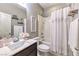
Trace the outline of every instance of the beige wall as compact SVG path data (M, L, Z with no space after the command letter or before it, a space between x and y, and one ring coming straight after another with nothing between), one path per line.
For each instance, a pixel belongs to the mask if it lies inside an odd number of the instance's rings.
M25 18L26 16L26 10L24 10L18 7L21 7L16 4L12 3L0 3L0 12L2 12L7 13L12 15L16 15L20 18Z
M39 18L36 16L44 14L43 13L43 9L40 7L41 6L35 3L34 4L32 3L28 3L27 5L26 3L27 15L27 22L26 20L27 24L26 23L27 27L27 32L30 33L31 37L34 37L38 35L38 32L34 33L31 33L31 29L30 18L31 16L35 16L37 20Z

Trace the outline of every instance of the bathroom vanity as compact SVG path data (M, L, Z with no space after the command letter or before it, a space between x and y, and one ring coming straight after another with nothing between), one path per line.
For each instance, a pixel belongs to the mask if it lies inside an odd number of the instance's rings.
M14 52L11 52L13 53L9 55L16 56L37 56L37 40L33 39L29 39L27 40L26 41L23 46L19 48L14 50Z
M7 46L6 46L2 48L0 48L0 56L37 56L37 40L35 40L39 38L38 37L36 38L29 39L24 42L24 44L17 48L13 49L12 49ZM15 45L18 46L18 45L19 44Z
M35 43L26 48L15 54L12 56L37 56L37 43Z

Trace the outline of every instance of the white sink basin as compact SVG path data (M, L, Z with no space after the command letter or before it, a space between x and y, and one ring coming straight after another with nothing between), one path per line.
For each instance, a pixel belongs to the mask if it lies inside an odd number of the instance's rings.
M23 45L25 41L23 40L21 41L20 41L13 43L15 42L10 42L10 45L9 43L8 47L13 50L18 48L22 46Z
M31 44L31 42L35 42L37 40L30 39L26 41L27 43Z

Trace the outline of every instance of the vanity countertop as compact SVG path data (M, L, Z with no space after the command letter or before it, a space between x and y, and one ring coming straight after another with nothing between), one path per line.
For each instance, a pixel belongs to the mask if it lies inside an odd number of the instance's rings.
M16 49L12 50L6 46L7 47L0 48L0 56L11 56L15 54L28 47L37 42L37 40L36 40L38 37L35 38L26 40L24 44L20 47Z

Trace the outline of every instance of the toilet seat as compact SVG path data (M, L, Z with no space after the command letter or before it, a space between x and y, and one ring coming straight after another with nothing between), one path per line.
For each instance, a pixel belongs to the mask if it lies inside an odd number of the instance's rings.
M37 49L42 52L49 52L49 46L48 46L44 44L39 44L41 45L38 45Z

